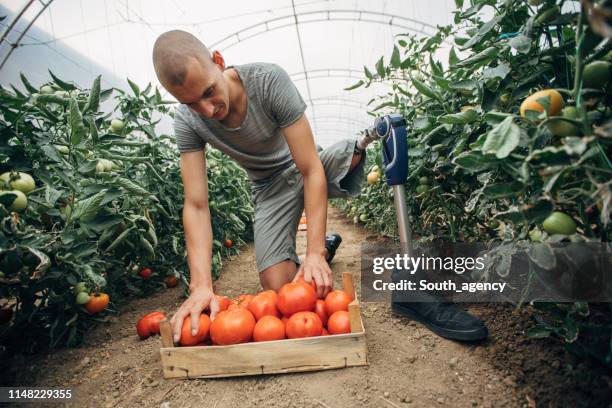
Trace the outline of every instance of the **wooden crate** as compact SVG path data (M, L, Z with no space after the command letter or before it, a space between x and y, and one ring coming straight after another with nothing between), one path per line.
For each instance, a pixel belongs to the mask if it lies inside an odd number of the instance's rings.
M313 371L368 365L367 354L366 335L360 312L360 307L354 287L352 274L346 271L343 275L343 289L354 296L349 306L351 333L346 334L262 342L255 342L226 346L210 346L174 347L170 323L166 320L161 322L160 327L162 342L160 350L164 378L208 378Z

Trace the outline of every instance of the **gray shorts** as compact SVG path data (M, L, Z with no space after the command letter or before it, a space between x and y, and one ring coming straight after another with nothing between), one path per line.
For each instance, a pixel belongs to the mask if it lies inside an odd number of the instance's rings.
M254 236L257 268L260 273L269 267L286 260L291 260L298 264L300 263L296 250L296 235L298 226L304 207L303 177L296 165L292 165L263 187L253 192L253 201L255 205L254 224ZM318 152L324 169L327 181L328 197L334 198L359 195L364 177L365 156L349 175L347 174L352 160L356 141L352 139L345 139Z

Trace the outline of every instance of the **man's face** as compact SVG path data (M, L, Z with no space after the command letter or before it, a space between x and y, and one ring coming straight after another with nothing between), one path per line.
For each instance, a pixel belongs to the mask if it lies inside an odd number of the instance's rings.
M207 118L220 121L226 118L229 112L229 91L227 83L223 75L221 67L212 62L208 63L201 63L194 59L187 66L187 71L184 83L178 86L168 86L167 89L180 103L188 105L191 109Z

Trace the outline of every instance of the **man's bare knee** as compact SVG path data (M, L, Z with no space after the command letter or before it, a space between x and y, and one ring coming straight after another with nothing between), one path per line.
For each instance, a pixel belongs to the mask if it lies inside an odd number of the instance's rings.
M290 260L286 260L267 268L260 273L260 281L264 290L269 290L271 289L277 291L285 284L291 282L297 272L296 264Z

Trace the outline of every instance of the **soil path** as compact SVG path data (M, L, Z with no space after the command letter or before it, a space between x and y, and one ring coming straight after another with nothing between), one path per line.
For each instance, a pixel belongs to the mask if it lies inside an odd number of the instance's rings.
M419 324L392 315L386 303L363 303L363 317L367 333L369 366L309 373L208 380L164 380L161 371L159 357L160 339L156 337L141 341L135 334L135 323L140 316L153 310L163 310L172 313L182 301L180 289L176 288L125 305L120 316L90 332L81 348L57 351L47 356L18 357L11 368L16 374L16 384L74 388L77 399L71 407L229 407L343 407L352 406L375 407L517 407L590 405L596 400L610 402L608 383L577 385L576 379L588 373L588 367L578 365L570 375L559 368L566 357L556 342L527 340L522 332L530 325L530 312L526 308L518 312L506 305L477 305L469 309L486 321L491 333L490 339L482 344L466 345L439 338ZM327 230L340 232L344 240L333 264L335 286L340 287L341 272L350 271L360 276L360 242L382 239L353 224L341 215L337 209L330 208ZM236 259L225 262L221 277L216 283L216 292L232 297L241 293L254 293L261 289L255 269L254 247L249 244ZM304 253L305 236L300 232L298 253Z

